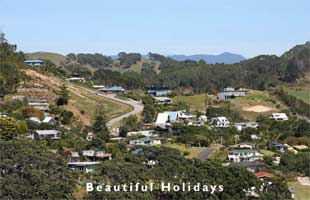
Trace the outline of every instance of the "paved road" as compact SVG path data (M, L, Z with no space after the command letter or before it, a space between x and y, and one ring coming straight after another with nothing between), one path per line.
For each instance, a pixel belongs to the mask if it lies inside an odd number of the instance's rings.
M96 93L96 91L83 87L79 87L81 88L99 96L101 96L112 100L115 101L129 105L133 107L134 108L133 110L129 112L112 119L111 120L107 122L107 126L110 127L116 122L120 121L125 118L131 116L129 115L134 115L138 114L142 112L144 107L142 103L131 99L125 100L117 98L115 94L108 94L100 93Z
M138 114L142 112L144 107L142 103L131 99L126 100L120 99L115 97L115 94L105 94L99 93L96 95L102 96L106 98L111 99L111 100L120 102L131 106L134 108L133 110L129 112L112 119L111 120L107 122L107 126L110 127L116 122L120 121L125 118L131 116L129 115L134 115Z
M212 152L214 149L210 148L207 148L201 152L198 156L198 159L203 160L207 160L209 156Z

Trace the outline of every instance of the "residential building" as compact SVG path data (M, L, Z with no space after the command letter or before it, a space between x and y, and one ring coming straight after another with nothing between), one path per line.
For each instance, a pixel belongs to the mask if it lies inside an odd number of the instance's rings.
M79 162L80 161L80 157L78 152L70 152L67 156L68 161L71 162Z
M263 155L258 152L257 150L249 149L233 149L235 150L230 150L228 154L228 159L231 161L235 162L248 161L252 161L261 160L263 156Z
M256 134L251 134L251 139L256 140L260 140L262 138Z
M102 88L98 89L98 91L106 93L124 93L125 91L125 89L119 86L112 86L114 87L106 88Z
M169 94L170 92L171 94L171 90L167 87L148 87L146 93L153 96L165 96Z
M28 119L32 122L39 124L41 123L41 120L37 117L31 117Z
M50 110L49 109L49 104L47 99L28 99L27 102L28 100L28 105L29 105L35 108L36 109L46 111Z
M85 78L81 77L69 77L71 78L66 78L67 81L74 81L72 82L76 81L81 82L85 82Z
M230 121L225 117L216 117L211 119L211 124L216 127L229 127L230 125Z
M102 160L108 160L112 159L112 154L110 153L106 153L102 150L83 150L82 153L82 155L88 159L93 161Z
M187 120L191 119L195 117L196 116L190 113L186 112L181 111L183 112L179 112L178 115L178 119L183 120Z
M102 162L91 162L88 161L84 162L71 162L67 163L67 165L70 169L77 170L81 170L86 172L87 173L91 172L95 166L101 163Z
M296 145L292 147L298 152L301 151L303 151L309 148L308 146L304 145Z
M253 172L253 173L257 170L263 168L267 167L266 166L266 165L263 160L260 160L256 161L251 161L235 162L229 163L229 166L233 166L246 167L248 171Z
M44 123L46 123L53 126L56 125L57 121L52 117L46 117L41 121Z
M241 89L241 88L237 90L234 89L236 88L228 87L227 88L223 88L218 94L217 99L222 100L226 100L231 99L237 97L246 96L248 92L246 89Z
M57 130L35 130L34 133L34 139L38 140L45 139L50 139L54 140L61 139L60 134L61 136L61 132Z
M155 126L162 129L166 129L170 126L171 126L170 122L170 118L169 113L158 113L157 118L155 124Z
M255 174L255 175L258 179L263 180L265 180L266 178L270 178L268 179L273 178L273 174L266 172L258 172L256 173Z
M43 60L35 59L33 60L28 60L24 61L25 64L29 66L43 66L45 62Z
M287 121L289 119L287 115L284 113L272 113L272 116L271 114L270 119L272 119L276 121Z
M272 146L275 150L280 151L282 152L287 151L288 147L285 145L278 142L274 142L273 141Z
M203 115L199 116L198 120L201 121L206 122L207 120L207 116L206 115Z
M99 90L97 89L102 89L106 87L103 85L93 85L93 88Z
M240 148L255 149L256 148L256 144L255 143L245 142L244 142L236 145L238 146L236 147Z
M258 122L239 122L241 123L236 123L234 124L235 128L239 131L243 131L241 130L248 128L252 128L256 129L258 126L259 125Z
M202 121L191 121L186 124L189 126L204 126L204 122Z
M140 131L132 131L127 133L127 136L131 136L140 135L147 137L156 137L159 135L155 134L155 130L142 130Z
M167 97L153 97L155 102L155 104L166 105L167 104L171 104L173 102L171 98Z
M144 145L148 146L157 145L161 144L161 140L157 138L146 137L144 138L139 139L135 140L131 140L130 143L130 145Z

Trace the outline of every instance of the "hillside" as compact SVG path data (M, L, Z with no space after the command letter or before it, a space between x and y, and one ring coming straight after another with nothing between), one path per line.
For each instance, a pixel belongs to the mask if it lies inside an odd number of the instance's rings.
M49 60L58 66L59 66L66 61L66 56L63 55L58 53L46 52L35 52L33 53L27 53L26 56L27 59L40 59Z
M167 56L174 59L178 61L192 60L195 61L203 60L210 64L220 63L229 64L237 63L246 59L245 57L241 55L228 52L224 52L224 53L217 55L200 54L190 55L175 55Z

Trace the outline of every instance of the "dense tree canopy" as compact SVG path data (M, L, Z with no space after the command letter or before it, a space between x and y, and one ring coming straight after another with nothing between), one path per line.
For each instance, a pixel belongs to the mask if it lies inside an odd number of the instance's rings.
M45 147L37 143L25 140L18 140L6 141L0 140L0 167L1 171L0 176L0 185L1 189L0 196L1 199L59 199L72 198L72 193L75 186L75 179L63 160L61 159L59 155L49 152Z

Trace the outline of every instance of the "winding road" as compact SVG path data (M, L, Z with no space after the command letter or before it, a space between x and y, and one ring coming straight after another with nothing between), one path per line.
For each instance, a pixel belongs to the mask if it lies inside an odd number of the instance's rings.
M105 94L99 93L96 95L101 96L110 99L114 101L117 101L131 106L134 108L133 110L129 112L112 119L107 122L107 126L110 127L115 123L122 120L123 119L130 116L130 115L134 115L138 114L142 112L144 107L142 103L131 99L125 100L117 98L115 94Z
M83 87L79 87L81 88L96 95L101 96L108 99L115 101L132 106L134 108L130 112L123 114L108 121L107 124L108 127L111 128L113 124L125 118L131 116L129 115L134 115L138 114L142 112L144 107L142 103L131 99L125 100L117 98L115 94L111 94L97 93L96 91Z

